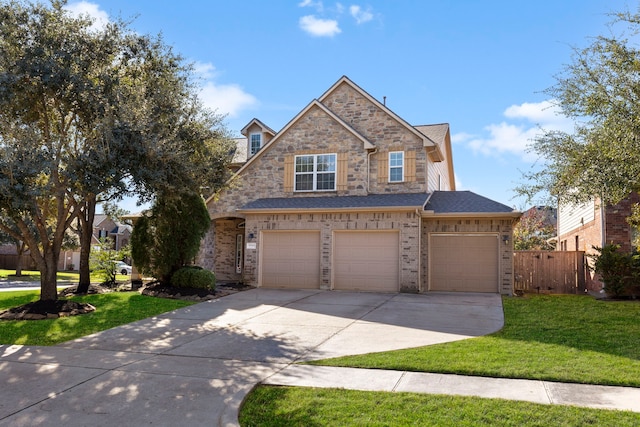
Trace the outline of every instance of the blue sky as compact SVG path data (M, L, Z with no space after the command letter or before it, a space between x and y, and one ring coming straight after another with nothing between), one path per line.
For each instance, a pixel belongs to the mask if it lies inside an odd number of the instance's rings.
M590 37L608 33L609 12L638 9L637 2L625 0L556 0L552 1L470 0L318 1L314 0L280 1L198 1L104 0L92 2L69 2L68 7L103 20L118 16L131 21L131 27L139 33L162 34L165 42L194 64L204 81L201 96L206 105L227 115L226 124L236 135L254 116L277 131L344 74L380 101L385 95L387 106L413 125L449 122L452 134L454 165L458 190L470 190L518 209L527 209L525 201L516 197L513 188L522 182L522 171L529 171L537 160L525 149L541 128L569 130L572 125L556 114L544 90L555 83L554 78L571 59L572 48L587 46ZM122 206L132 211L139 210L132 201L122 202Z

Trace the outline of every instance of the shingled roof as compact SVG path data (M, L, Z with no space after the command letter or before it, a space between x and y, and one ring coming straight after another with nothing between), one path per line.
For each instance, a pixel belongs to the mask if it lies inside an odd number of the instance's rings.
M464 213L515 213L514 209L508 206L479 195L469 191L434 191L428 201L425 208L426 211L432 211L437 214Z
M415 209L417 208L422 209L429 194L423 193L413 193L411 194L374 194L363 196L343 196L309 197L269 198L257 199L243 206L239 211L256 210L273 210L336 209L395 208L399 208L403 207Z

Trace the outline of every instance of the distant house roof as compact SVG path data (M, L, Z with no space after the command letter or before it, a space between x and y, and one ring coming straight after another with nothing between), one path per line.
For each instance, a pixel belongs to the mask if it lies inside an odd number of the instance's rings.
M374 194L363 196L343 196L309 197L269 198L257 199L243 206L239 211L267 210L271 211L276 210L300 210L369 209L373 208L380 209L398 208L421 209L427 199L428 194L424 193L413 193L411 194Z
M233 154L232 163L237 164L244 163L248 160L247 147L247 139L243 137L239 138L234 138L235 145L235 149Z
M419 125L414 127L426 136L433 141L438 144L444 144L446 135L448 131L449 127L449 123L441 123L443 124Z
M490 214L499 213L520 215L520 213L508 206L469 191L434 191L425 206L425 211L436 214L458 214L462 213L479 214Z

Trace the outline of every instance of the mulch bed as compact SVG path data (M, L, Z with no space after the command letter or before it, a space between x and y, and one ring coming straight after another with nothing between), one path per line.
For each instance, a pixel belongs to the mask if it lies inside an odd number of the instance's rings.
M0 313L0 320L32 320L55 319L61 317L65 317L89 313L95 311L95 307L90 304L63 299L53 301L49 300L44 301L40 300L17 307L11 308Z

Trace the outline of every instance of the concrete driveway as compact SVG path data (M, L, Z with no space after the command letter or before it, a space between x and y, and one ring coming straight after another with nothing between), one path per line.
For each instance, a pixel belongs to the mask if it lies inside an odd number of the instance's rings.
M491 294L464 294L436 293L423 295L256 289L239 293L112 329L53 347L0 346L0 425L17 426L60 425L71 426L102 425L237 425L237 411L246 394L257 384L295 362L300 361L413 347L463 339L493 332L503 327L503 315L500 295Z

